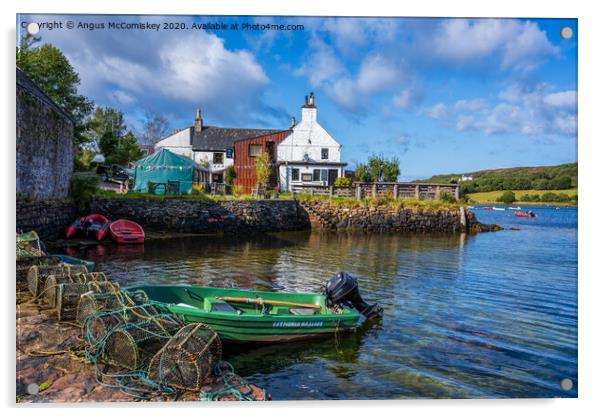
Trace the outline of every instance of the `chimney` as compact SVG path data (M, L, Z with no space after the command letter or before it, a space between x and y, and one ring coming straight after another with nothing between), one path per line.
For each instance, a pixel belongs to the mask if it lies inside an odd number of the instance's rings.
M290 128L292 129L293 128L296 126L296 121L295 117L292 117L291 122Z
M305 96L305 104L303 105L308 106L308 96Z
M315 93L311 92L309 98L309 106L315 106L314 103L314 94Z
M196 117L195 116L194 127L194 131L197 132L201 132L203 127L203 122L201 116L201 112L199 108L197 108Z

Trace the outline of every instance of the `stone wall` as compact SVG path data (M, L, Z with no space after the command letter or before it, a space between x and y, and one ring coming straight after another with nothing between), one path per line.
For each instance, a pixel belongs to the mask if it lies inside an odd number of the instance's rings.
M457 208L442 208L434 211L414 208L404 208L387 206L357 207L338 206L327 201L301 201L300 206L307 211L313 228L337 231L347 230L369 232L470 232L493 231L501 228L497 226L479 223L472 212Z
M31 200L18 198L16 204L16 228L25 232L35 230L42 240L54 240L63 237L65 228L77 217L77 210L69 203L58 200Z
M21 71L17 68L16 101L16 191L18 196L37 199L60 198L67 196L73 169L73 123L60 107L53 102Z
M295 201L278 200L250 201L233 200L229 201L203 201L172 198L97 198L91 203L90 212L100 213L112 220L120 218L130 219L149 229L190 233L206 233L221 232L229 234L304 230L310 227L309 218L305 210L300 209Z

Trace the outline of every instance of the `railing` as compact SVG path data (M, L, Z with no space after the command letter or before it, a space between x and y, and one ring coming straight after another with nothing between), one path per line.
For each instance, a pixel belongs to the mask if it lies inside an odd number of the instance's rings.
M347 197L359 199L365 198L388 197L396 199L401 198L428 199L439 199L446 193L451 195L457 200L459 200L459 186L455 184L408 183L398 182L386 182L372 183L356 182L349 186L344 187L338 186L316 185L307 185L301 184L292 186L292 192L296 194L307 194L319 196L340 197Z

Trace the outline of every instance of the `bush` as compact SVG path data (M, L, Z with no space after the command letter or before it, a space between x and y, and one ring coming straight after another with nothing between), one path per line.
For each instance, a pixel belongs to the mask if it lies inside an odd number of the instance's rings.
M443 193L442 193L440 198L442 202L451 203L456 203L456 199L455 198L452 194L445 192Z
M505 204L511 204L516 201L516 196L514 192L510 191L506 191L495 201L500 202L501 202Z
M74 176L71 181L69 198L78 209L83 210L96 194L97 194L99 190L98 186L99 180L97 176Z
M226 185L226 193L231 194L229 193L233 193L233 186L234 180L236 177L236 171L234 165L230 165L225 169L224 176L224 182Z
M337 177L334 182L334 186L338 186L345 187L351 186L352 182L353 181L349 178L345 177Z
M232 194L236 197L238 197L244 194L244 190L243 186L239 185L234 185L232 188Z

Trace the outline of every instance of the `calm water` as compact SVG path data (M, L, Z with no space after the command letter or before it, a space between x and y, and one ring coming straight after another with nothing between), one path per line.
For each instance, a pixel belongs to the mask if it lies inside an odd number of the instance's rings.
M384 319L352 336L259 347L230 347L224 354L240 374L270 391L274 399L331 399L577 397L577 208L534 208L538 215L535 219L515 217L513 211L485 211L477 207L475 212L480 220L520 229L468 236L382 235L291 233L255 238L249 240L211 237L148 242L143 247L108 247L79 251L76 255L93 259L123 285L143 283L187 284L289 291L320 291L324 282L340 269L359 277L361 293L366 300L379 302L385 309ZM560 380L570 378L575 385L568 392L560 389Z

